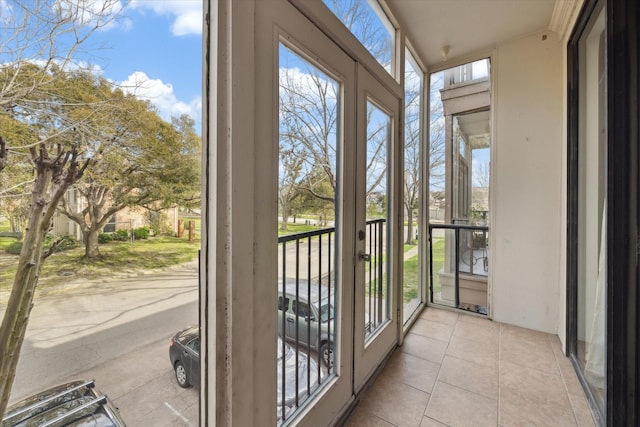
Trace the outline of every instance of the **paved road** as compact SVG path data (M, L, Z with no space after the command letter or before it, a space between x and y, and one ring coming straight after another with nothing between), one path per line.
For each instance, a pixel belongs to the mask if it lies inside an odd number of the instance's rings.
M198 322L198 287L197 264L193 263L182 268L130 278L120 278L89 283L69 283L60 293L36 297L17 371L11 398L11 403L51 386L75 379L95 379L99 389L109 395L118 407L129 426L196 426L198 418L198 392L193 389L181 389L175 381L168 357L168 344L170 338L177 330ZM287 249L287 260L293 260L294 247ZM323 255L329 254L327 244L323 242ZM5 308L0 304L0 316Z
M197 264L192 264L187 267L144 276L74 286L57 295L38 298L35 302L22 351L11 398L12 402L45 388L69 380L79 378L95 379L97 386L115 402L129 426L196 426L198 418L198 391L191 389L182 389L176 384L168 358L168 345L170 337L179 329L198 322L198 295Z

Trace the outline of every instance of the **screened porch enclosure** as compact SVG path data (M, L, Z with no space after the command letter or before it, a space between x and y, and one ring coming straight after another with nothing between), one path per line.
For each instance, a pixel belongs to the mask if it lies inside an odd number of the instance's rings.
M499 397L459 383L455 395L479 395L504 410L502 398L521 396L503 381L534 378L537 366L516 361L537 354L570 386L563 355L567 342L567 186L565 47L581 4L550 0L511 2L462 2L250 0L217 4L219 47L216 81L220 94L214 133L218 138L209 157L216 160L212 213L207 263L217 268L209 277L207 318L216 309L208 336L209 387L216 391L205 396L204 418L241 425L339 425L364 408L369 421L395 423L370 406L366 391L383 394L414 386L405 374L424 375L405 364L427 355L439 354L440 361L423 358L424 366L448 372L452 362L461 365L487 340L498 337L498 352L514 365L511 379L497 375ZM583 389L570 389L565 413L554 420L585 420ZM437 381L421 392L428 394L419 422L455 423L442 414L428 413L428 406L442 397ZM462 337L477 320L494 334ZM523 335L534 337L544 350L521 348ZM427 313L435 307L454 316L456 325L447 325L446 315ZM280 355L292 353L292 372ZM438 34L456 35L456 39L436 40Z

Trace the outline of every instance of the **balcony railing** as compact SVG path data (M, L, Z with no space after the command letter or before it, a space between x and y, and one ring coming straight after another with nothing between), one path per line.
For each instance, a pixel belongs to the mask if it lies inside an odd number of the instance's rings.
M386 299L386 289L387 282L385 272L386 271L385 264L385 219L367 220L366 227L366 249L369 256L369 260L365 267L365 340L380 326L388 319Z
M278 423L283 423L292 418L299 407L321 388L334 373L334 349L336 325L335 307L336 295L335 261L336 257L336 231L333 226L308 232L299 233L278 237L279 272L278 291L278 397L277 402ZM386 285L383 247L385 240L383 231L385 220L367 220L366 245L369 260L365 273L365 336L367 336L386 320L385 312L387 305L384 298Z
M308 399L333 373L333 346L336 327L334 318L335 282L333 263L335 259L335 227L282 236L278 240L279 272L278 293L278 391L278 421L281 423L291 418L302 403Z
M453 224L429 224L430 262L430 281L429 290L431 303L440 304L477 312L481 314L487 314L486 286L488 274L488 246L489 226L483 226Z

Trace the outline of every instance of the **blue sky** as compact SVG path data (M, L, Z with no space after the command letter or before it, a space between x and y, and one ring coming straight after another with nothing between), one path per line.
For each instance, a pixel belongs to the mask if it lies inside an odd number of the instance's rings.
M196 122L197 130L200 134L201 120L202 90L201 82L202 70L202 0L132 0L122 11L114 23L94 33L78 55L80 59L93 63L100 71L104 77L133 91L132 83L138 83L135 92L137 96L150 100L156 107L160 115L166 120L185 113L193 117ZM99 3L103 0L92 0Z

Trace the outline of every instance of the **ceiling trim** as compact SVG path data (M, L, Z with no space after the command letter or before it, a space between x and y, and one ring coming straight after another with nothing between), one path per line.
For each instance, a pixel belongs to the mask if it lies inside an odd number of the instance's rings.
M574 23L584 0L556 0L550 22L549 29L557 33L562 41L568 41Z

